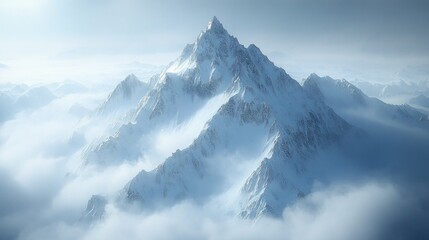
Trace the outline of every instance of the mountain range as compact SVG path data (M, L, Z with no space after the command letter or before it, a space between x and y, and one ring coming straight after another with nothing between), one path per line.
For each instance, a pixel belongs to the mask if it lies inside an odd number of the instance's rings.
M285 207L310 193L322 170L316 168L322 164L319 155L332 148L345 149L352 138L355 143L365 138L370 121L381 118L394 124L412 125L424 131L428 130L428 117L408 105L399 106L387 104L375 98L370 98L352 84L344 80L337 80L312 74L300 84L272 62L254 45L244 46L224 28L215 16L194 43L186 45L180 56L147 83L141 82L132 74L119 84L97 111L101 115L119 112L127 119L111 135L89 146L83 154L84 166L94 166L100 168L113 167L125 163L134 164L140 161L148 161L153 165L142 170L135 176L130 176L130 180L111 202L124 208L131 206L147 211L165 208L187 200L205 204L215 201L232 202L228 207L234 214L243 218L256 219L264 215L280 217ZM98 219L104 214L105 197L94 195L83 215L83 221ZM359 115L351 113L350 108L373 114ZM375 116L371 119L364 119L364 116Z

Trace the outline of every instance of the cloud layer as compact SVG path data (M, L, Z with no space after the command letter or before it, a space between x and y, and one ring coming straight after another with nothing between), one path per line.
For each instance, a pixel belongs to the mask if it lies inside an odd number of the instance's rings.
M188 200L157 212L150 213L126 211L111 203L107 207L107 214L105 220L90 227L82 225L78 221L88 199L94 194L102 194L113 200L120 189L148 163L128 164L102 169L89 168L81 169L81 150L104 132L86 131L95 123L83 124L79 114L74 114L69 110L77 104L86 109L95 109L104 99L109 91L97 90L69 94L59 97L48 104L32 111L26 111L3 123L0 129L0 192L4 193L0 199L0 239L143 239L306 239L352 239L384 239L401 238L426 239L429 235L426 226L429 221L428 207L429 193L427 187L429 180L426 172L428 151L426 135L396 128L373 129L374 138L361 146L350 144L347 154L334 151L321 154L313 169L326 172L319 182L315 182L313 193L286 208L281 219L262 218L255 222L241 219L228 206L231 196L225 193L201 204ZM177 129L159 132L157 154L168 153L182 144L168 140L171 136L184 135L190 140L196 135L195 130L186 124ZM211 116L213 106L209 105L207 109L198 115L201 120ZM204 126L196 117L187 122L193 126ZM219 99L212 104L217 105L223 101Z
M199 206L189 202L184 202L173 207L150 215L130 213L119 210L112 206L108 206L108 219L90 228L57 221L50 226L21 234L20 239L116 239L120 238L133 239L288 239L292 240L305 239L313 240L369 239L388 239L393 236L389 231L392 226L390 222L392 218L404 217L403 213L414 208L408 198L403 198L398 190L392 185L376 182L367 182L359 185L349 184L334 185L317 190L306 198L285 209L282 219L261 218L256 222L240 219L236 216L229 216L221 215L214 209L208 206ZM403 229L402 236L408 236L410 229Z

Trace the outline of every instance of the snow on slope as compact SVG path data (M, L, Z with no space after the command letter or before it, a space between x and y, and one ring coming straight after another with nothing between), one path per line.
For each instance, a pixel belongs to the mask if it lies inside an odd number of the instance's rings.
M79 221L84 224L91 224L101 220L104 218L106 203L107 205L107 200L104 196L98 195L93 195L90 199L89 201L88 199L87 207L83 213Z
M293 79L283 69L276 67L254 44L247 47L242 46L235 37L230 35L215 17L200 35L194 44L187 45L179 58L171 64L157 77L155 87L141 101L133 122L122 126L117 134L96 147L87 160L97 164L117 164L125 160L137 159L146 151L150 150L151 133L166 126L176 127L189 121L211 101L221 95L225 101L219 101L206 117L204 128L189 143L189 148L184 144L161 164L153 170L142 170L122 191L119 200L122 204L135 203L145 209L154 209L171 205L188 198L198 202L204 202L221 193L239 187L236 196L240 204L236 212L246 218L256 218L262 214L279 216L286 205L309 192L312 181L311 176L306 176L307 159L319 150L341 140L352 128L319 99L312 97Z
M108 97L106 101L97 109L97 114L102 115L116 114L118 115L125 114L137 105L141 98L145 95L148 90L148 86L144 83L139 80L134 74L129 74L124 80L119 83L113 91Z
M180 57L166 68L162 73L152 78L151 81L155 87L143 97L131 122L121 127L117 133L98 145L89 150L86 159L89 164L94 163L100 165L118 164L124 161L135 161L147 155L147 151L152 151L157 144L153 143L153 139L158 139L158 132L166 128L182 128L189 123L195 114L200 111L214 112L204 108L213 107L208 103L213 97L221 95L226 90L226 85L232 81L233 76L230 76L230 69L233 65L233 60L210 62L208 60L216 56L210 50L223 43L223 53L240 51L235 48L239 45L237 40L229 36L224 29L219 35L219 29L214 29L208 34L201 35L198 39L197 43L187 46ZM177 148L190 145L197 135L185 139ZM212 115L206 115L204 119L200 119L203 125ZM227 100L227 96L220 99Z
M399 127L410 128L416 128L429 130L429 125L428 116L420 112L408 105L397 105L387 104L376 98L372 98L367 96L359 89L345 80L335 80L329 77L320 77L315 74L311 74L303 83L303 87L310 93L319 97L327 103L331 107L342 117L354 125L367 129L369 125L374 126L372 125L382 123L386 125L399 128Z
M129 123L132 117L133 112L135 111L141 98L146 94L149 88L149 84L140 81L134 74L130 74L123 80L111 91L106 100L93 110L85 114L86 109L79 106L74 106L70 110L71 113L78 115L83 115L75 131L76 133L80 134L84 133L90 144L81 152L82 156L86 159L90 158L94 148L95 148L107 138L112 135L125 123Z

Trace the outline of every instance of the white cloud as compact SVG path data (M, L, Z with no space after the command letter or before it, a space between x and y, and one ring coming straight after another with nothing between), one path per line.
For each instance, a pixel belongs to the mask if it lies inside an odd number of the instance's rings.
M292 240L305 239L309 240L376 239L383 234L383 224L391 217L398 207L404 207L404 201L398 191L392 185L372 182L360 185L347 185L335 186L318 190L304 199L285 209L282 219L261 218L256 222L245 220L232 216L226 216L209 207L199 206L189 202L184 202L173 207L153 214L135 213L126 212L109 205L108 210L109 217L103 222L88 229L73 225L68 225L62 222L54 224L46 228L22 235L22 239L140 239L288 239Z
M105 221L89 229L76 223L90 196L99 193L107 195L109 199L114 199L117 193L142 168L143 162L135 165L125 164L100 170L89 168L76 172L80 164L79 152L87 142L83 138L82 143L70 146L69 141L80 119L68 113L68 109L76 103L92 108L102 99L103 94L91 91L85 94L67 95L30 114L20 114L17 118L4 123L0 130L0 192L7 194L0 199L0 237L13 238L18 234L20 239L219 239L315 239L319 240L354 239L379 239L386 236L386 231L394 231L390 224L392 219L400 222L403 215L408 219L417 216L421 219L428 219L420 206L422 201L428 199L427 195L420 196L421 189L405 191L414 180L404 181L403 185L393 184L396 176L409 177L408 170L417 176L423 176L426 163L417 161L404 164L402 154L397 160L387 159L378 161L389 170L381 170L377 173L386 179L384 183L370 181L360 184L339 184L316 188L313 194L285 209L282 219L263 218L256 222L244 220L218 207L226 206L231 199L228 193L222 193L202 206L191 202L184 202L155 213L127 212L108 204L107 217ZM186 143L170 141L171 136L179 136L188 133L187 129L194 125L198 125L200 131L206 119L212 116L212 109L210 105L180 129L159 138L157 143L169 146L159 146L158 152L170 152L175 148L188 144L198 131L188 135ZM346 176L357 163L343 162L348 167L338 167L331 171L343 171ZM398 232L408 237L411 228L405 224ZM425 155L421 152L416 152L411 158L418 159ZM388 162L399 165L392 170L387 167ZM241 166L237 173L244 171ZM93 131L90 135L97 135Z

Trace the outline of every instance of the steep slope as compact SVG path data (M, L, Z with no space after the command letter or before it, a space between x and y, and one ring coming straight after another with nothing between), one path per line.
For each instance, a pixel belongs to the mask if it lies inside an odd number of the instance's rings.
M123 204L136 203L145 209L154 209L172 205L184 199L192 199L198 202L204 202L226 191L235 191L236 200L241 202L236 213L247 218L255 218L263 214L279 216L286 205L309 192L312 181L311 176L306 176L307 159L320 149L342 140L340 139L353 129L320 100L311 96L282 69L277 67L255 46L244 47L233 37L229 35L218 20L214 18L206 29L197 39L196 43L186 46L181 56L166 69L158 78L156 87L144 97L136 114L134 123L123 126L117 134L100 145L98 151L122 148L142 149L145 142L144 136L151 129L159 127L173 119L176 124L184 121L198 109L205 102L219 95L226 99L208 119L203 129L189 146L175 152L160 165L151 171L143 170L126 185L118 200ZM135 139L140 141L139 145L135 144ZM115 157L120 158L120 155L113 153Z
M148 90L148 86L144 83L139 80L134 74L130 74L122 81L117 85L113 91L108 97L106 101L97 109L97 114L104 116L106 115L113 114L119 115L124 114L131 110L132 108L136 107L141 98L146 94Z
M129 123L132 119L134 113L138 107L139 102L149 89L149 84L141 81L133 74L129 74L125 79L118 83L114 89L109 94L106 100L99 105L96 109L85 115L86 109L76 106L70 109L70 112L77 115L83 115L75 131L78 133L84 133L90 144L84 149L81 154L84 160L83 164L86 165L95 162L102 163L100 162L104 161L114 165L114 161L110 161L97 152L97 148L105 142L107 138L115 134L124 123ZM109 157L109 152L104 152L105 156ZM126 153L122 153L122 157L126 157Z
M88 201L87 206L81 217L78 221L84 224L90 224L103 220L105 213L105 208L107 203L107 199L103 196L97 195L93 195Z
M146 152L156 148L152 140L157 138L156 133L167 127L176 128L182 127L188 123L196 113L208 107L215 109L214 111L207 110L212 113L204 116L194 128L199 128L195 135L189 137L189 141L182 142L177 148L181 149L188 146L204 126L204 122L211 118L214 113L228 98L223 93L229 83L233 82L233 76L230 69L234 67L234 62L240 59L228 59L227 55L240 56L242 49L237 40L229 35L217 21L204 33L200 35L196 43L186 46L181 56L158 75L150 79L154 86L142 99L131 122L121 127L117 133L89 150L86 156L86 163L102 165L118 164L124 161L135 161L142 157ZM210 104L210 100L217 96L221 99L214 104ZM222 49L220 55L211 49ZM172 152L165 154L168 156Z
M420 112L408 105L397 105L387 104L376 98L372 98L367 96L359 89L345 80L335 80L329 77L320 77L315 74L311 74L303 83L303 87L310 93L318 96L337 112L338 114L352 124L365 128L381 122L390 126L401 125L408 127L416 127L422 129L429 130L429 125L428 116Z

